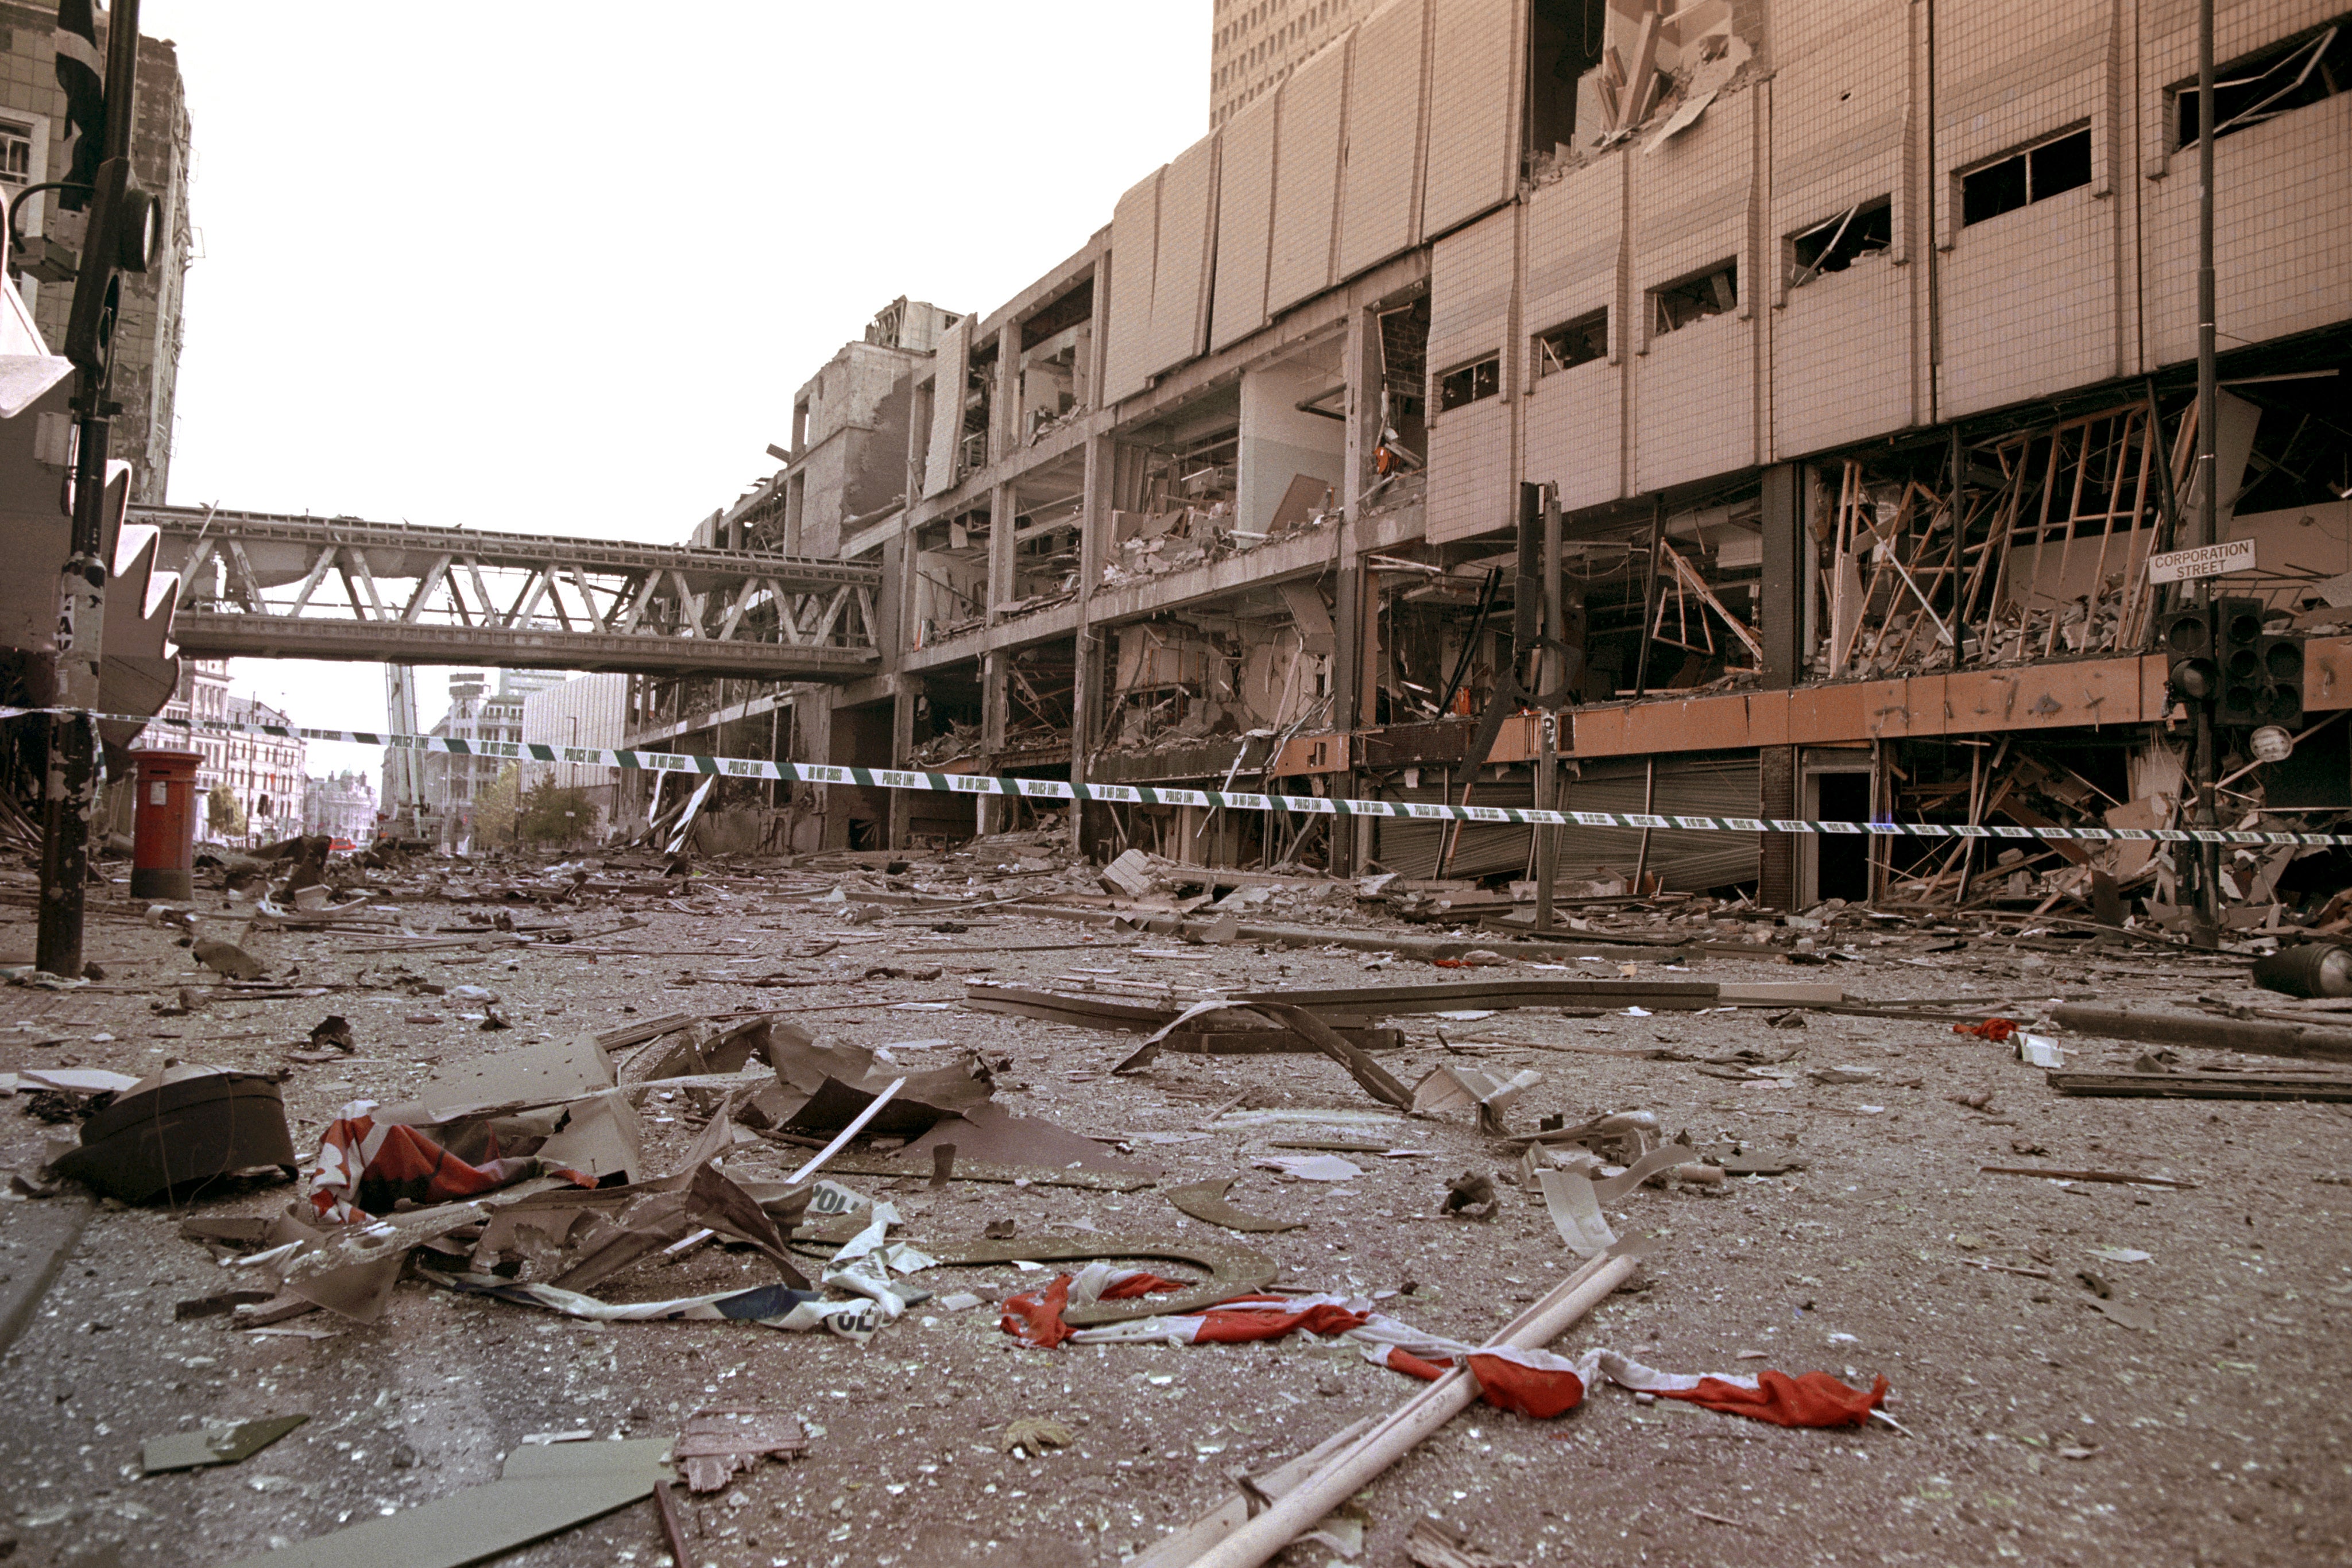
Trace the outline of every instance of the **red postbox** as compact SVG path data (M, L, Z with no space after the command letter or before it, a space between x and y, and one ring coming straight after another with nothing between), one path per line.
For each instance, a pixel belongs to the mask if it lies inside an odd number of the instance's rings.
M198 753L159 749L134 751L136 802L133 862L130 889L132 897L178 902L192 900L196 772L204 758Z

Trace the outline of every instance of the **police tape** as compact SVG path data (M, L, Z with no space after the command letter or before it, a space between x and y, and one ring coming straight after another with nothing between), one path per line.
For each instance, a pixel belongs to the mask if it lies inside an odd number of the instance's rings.
M1481 824L1954 839L2183 842L2314 846L2352 845L2352 834L2206 829L2132 829L1826 821L1623 812L1561 811L1532 808L1475 806L1135 785L1094 784L974 775L520 742L472 741L449 737L92 713L97 720L142 725L151 737L160 731L210 736L241 735L381 747L517 762L593 767L692 777L1013 797L1046 801L1195 807L1254 812L1453 821ZM0 707L0 718L72 713L65 709Z

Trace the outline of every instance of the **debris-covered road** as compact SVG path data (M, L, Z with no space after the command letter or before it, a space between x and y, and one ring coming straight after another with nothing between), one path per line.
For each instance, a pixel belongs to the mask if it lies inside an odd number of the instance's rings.
M369 919L248 930L252 904L204 896L194 934L240 946L264 971L241 989L197 966L180 927L118 900L91 924L100 982L0 992L6 1273L26 1277L81 1188L40 1175L88 1103L25 1076L76 1068L144 1078L175 1062L278 1075L300 1181L263 1171L98 1207L5 1358L0 1463L14 1479L0 1553L13 1563L214 1563L319 1541L282 1561L361 1561L321 1537L467 1493L480 1506L420 1541L544 1539L502 1562L665 1563L664 1505L695 1563L1109 1564L1136 1554L1353 1422L1391 1412L1426 1385L1368 1357L1361 1321L1478 1345L1586 1264L1554 1216L1595 1192L1602 1234L1654 1249L1552 1351L1606 1349L1671 1374L1826 1373L1853 1391L1887 1380L1884 1416L1859 1426L1779 1427L1592 1378L1576 1407L1547 1420L1474 1403L1287 1551L1286 1563L1964 1562L2315 1563L2352 1551L2352 1426L2336 1397L2352 1303L2347 1106L2327 1101L2062 1096L2006 1042L1953 1029L2005 1017L2059 1046L2068 1071L2327 1076L2330 1063L2152 1046L2043 1027L2058 1003L2147 1006L2211 1019L2294 1006L2249 985L2244 958L1830 912L1792 966L1794 930L1688 909L1673 927L1620 901L1577 936L1595 955L1433 967L1449 927L1403 927L1324 889L1122 925L1117 898L1066 898L1060 916L999 900L1079 885L1050 847L1009 839L909 873L800 866L410 868L378 874ZM677 1176L667 1230L611 1203L591 1216L551 1155L483 1197L490 1215L417 1246L372 1323L280 1294L315 1238L268 1257L267 1223L296 1211L323 1228L306 1175L348 1102L440 1104L517 1059L679 1016L687 1026L607 1052L635 1124L630 1186ZM1038 1349L999 1321L1092 1251L1188 1286L1202 1277L1170 1253L1255 1252L1262 1294L1349 1299L1321 1332L1221 1343L1076 1339ZM1169 1049L1119 1074L1146 1035L981 1007L992 986L1176 1015L1202 998L1443 983L1523 1005L1316 1003L1356 1053L1440 1110L1394 1108L1309 1044L1223 1055ZM870 1339L711 1319L596 1322L488 1291L557 1279L634 1222L646 1240L583 1296L609 1303L718 1298L778 1284L783 1265L752 1238L766 1215L812 1282L886 1203L898 1217L839 1301L872 1305ZM602 1472L709 1410L796 1417L805 1448L743 1465L705 1493ZM957 1156L893 1156L902 1136L861 1134L824 1168L822 1203L784 1179L833 1138L810 1064L866 1104L887 1079L918 1122L966 1130ZM244 1458L146 1474L152 1439L298 1414L308 1421ZM1003 1111L1092 1141L1098 1155L1006 1168L977 1139L1045 1135ZM1284 1229L1213 1225L1171 1204L1170 1189L1225 1181L1224 1204ZM1289 908L1379 950L1250 939ZM683 1181L704 1155L752 1207L727 1218ZM1657 1180L1615 1196L1607 1174L1681 1137ZM533 1228L496 1207L517 1193L564 1218ZM1636 982L1645 992L1567 994L1576 981ZM1233 1013L1229 1025L1280 1036L1278 1019ZM1747 1000L1691 1006L1694 982ZM0 948L30 942L22 907Z

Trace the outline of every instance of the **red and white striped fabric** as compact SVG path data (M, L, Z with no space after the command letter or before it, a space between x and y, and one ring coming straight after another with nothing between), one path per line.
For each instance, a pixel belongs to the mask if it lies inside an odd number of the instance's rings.
M1456 1364L1466 1366L1487 1404L1535 1418L1549 1420L1578 1406L1591 1388L1603 1382L1790 1427L1863 1425L1889 1392L1883 1376L1868 1390L1855 1389L1827 1374L1685 1375L1663 1373L1616 1353L1593 1348L1572 1359L1548 1351L1472 1345L1423 1333L1400 1320L1380 1313L1362 1297L1245 1295L1194 1313L1151 1317L1073 1331L1060 1315L1070 1302L1125 1299L1181 1287L1150 1274L1095 1264L1077 1276L1062 1275L1043 1291L1008 1299L1003 1328L1030 1344L1047 1348L1064 1342L1226 1343L1279 1339L1296 1332L1356 1340L1373 1363L1427 1380L1441 1378Z
M341 1224L390 1213L403 1197L419 1206L462 1200L535 1175L559 1176L584 1187L593 1187L593 1179L577 1171L553 1166L535 1158L494 1158L478 1166L461 1160L418 1129L402 1124L377 1124L365 1113L365 1103L356 1103L326 1129L310 1180L310 1198L319 1217Z
M1824 1372L1809 1372L1796 1377L1765 1369L1753 1375L1713 1374L1691 1375L1664 1373L1611 1351L1590 1352L1609 1380L1633 1390L1682 1400L1727 1414L1739 1415L1785 1427L1865 1426L1870 1416L1886 1398L1890 1388L1885 1377L1876 1377L1871 1390L1858 1390Z
M1063 1312L1074 1301L1082 1306L1101 1300L1118 1300L1182 1288L1181 1282L1164 1280L1141 1270L1114 1269L1097 1262L1076 1275L1062 1274L1043 1291L1007 1298L1001 1322L1003 1330L1038 1348L1053 1348L1077 1333L1064 1321Z

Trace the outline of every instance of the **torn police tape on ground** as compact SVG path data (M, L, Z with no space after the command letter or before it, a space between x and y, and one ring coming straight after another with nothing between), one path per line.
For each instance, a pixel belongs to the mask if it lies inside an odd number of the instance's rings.
M1174 805L1243 810L1570 827L2057 841L2132 841L2330 846L2352 844L2352 833L2292 833L2240 830L2068 828L1878 821L1866 822L1622 812L1558 811L1531 808L1472 806L1056 781L543 744L472 741L438 737L91 713L93 718L194 735L256 734L283 739L336 742L493 758L773 781L1135 805ZM62 716L87 710L0 706L0 718L38 716Z

